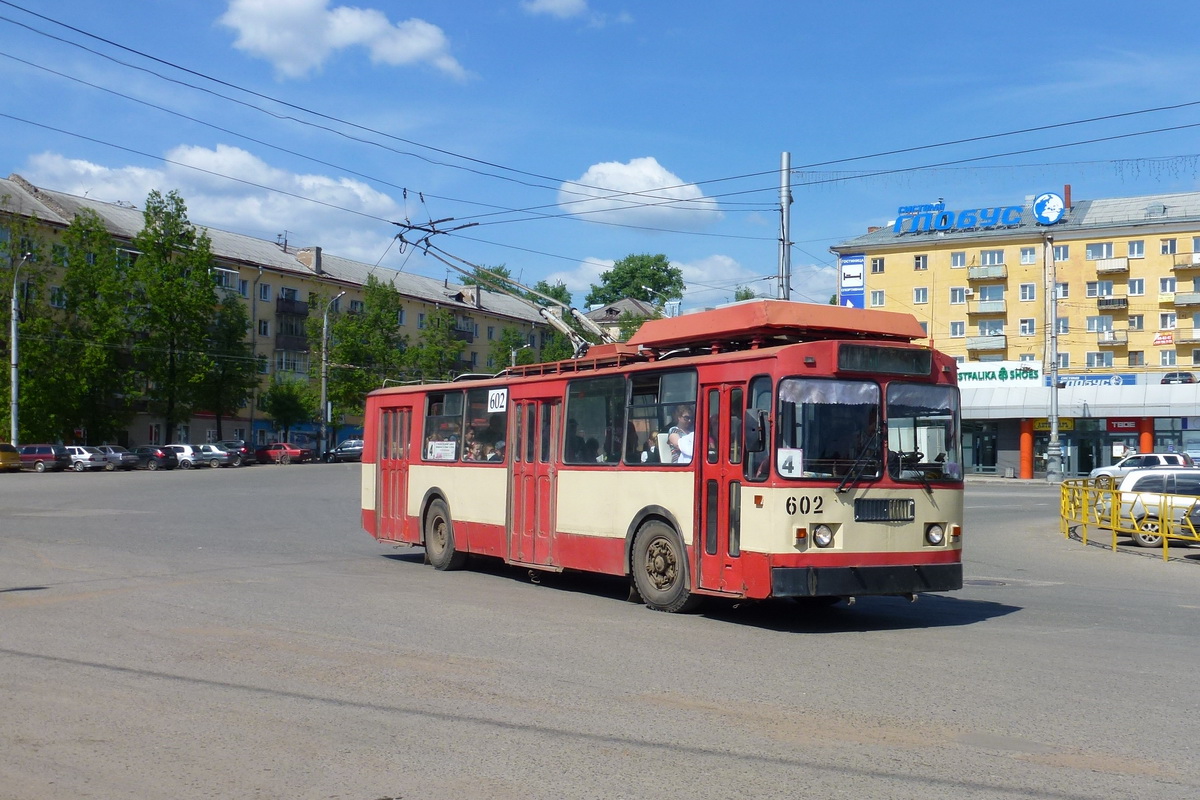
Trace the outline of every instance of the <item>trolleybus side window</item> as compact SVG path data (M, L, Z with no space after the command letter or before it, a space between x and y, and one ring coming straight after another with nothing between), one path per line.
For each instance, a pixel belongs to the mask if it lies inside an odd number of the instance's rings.
M460 458L464 461L501 463L505 461L506 442L508 389L503 386L483 389L472 389L467 392L466 419L463 432Z
M625 452L627 464L689 464L692 456L696 413L697 377L694 371L636 374L630 380L629 414L626 434L629 438Z
M741 428L744 412L743 403L743 390L739 388L733 388L730 393L729 424L730 431L728 460L730 464L741 464L742 449Z
M854 473L856 479L880 478L882 459L882 441L877 434L880 416L881 391L877 383L863 380L791 379L780 381L778 415L779 445L776 457L778 474L786 478L801 479L805 478L828 479Z
M889 472L895 480L962 480L962 457L959 437L960 423L959 391L953 386L892 382L887 389L887 404Z
M572 381L568 388L563 462L569 464L604 464L615 465L620 459L624 435L625 381L623 377L613 376Z
M458 458L463 414L463 391L429 393L426 400L423 458L427 460L440 461L453 461Z
M752 379L749 388L749 405L744 416L744 424L745 464L744 473L747 480L762 481L768 477L770 460L769 435L769 416L773 403L770 378L766 376L759 376Z

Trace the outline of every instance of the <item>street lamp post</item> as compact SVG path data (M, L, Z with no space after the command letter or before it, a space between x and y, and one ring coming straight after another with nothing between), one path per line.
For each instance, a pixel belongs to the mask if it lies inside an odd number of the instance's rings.
M25 253L13 269L13 276L10 312L10 382L11 394L10 417L10 443L15 447L18 443L19 426L18 422L19 402L18 385L19 371L18 367L19 359L18 328L19 305L17 295L19 271L31 254Z
M526 349L531 348L532 345L526 344L517 348L511 349L510 356L511 354L510 363L511 367L515 367L517 364L517 355L519 351Z
M327 399L328 369L328 335L329 315L332 305L345 295L347 291L343 290L327 303L323 317L323 325L321 345L321 356L320 427L320 448L318 452L318 458L323 460L328 449L327 430L330 417Z

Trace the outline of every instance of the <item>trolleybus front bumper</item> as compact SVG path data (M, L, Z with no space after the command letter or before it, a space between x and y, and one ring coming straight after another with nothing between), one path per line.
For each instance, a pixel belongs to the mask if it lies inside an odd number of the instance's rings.
M894 566L826 567L775 567L771 569L772 595L778 597L863 596L874 595L900 595L961 589L963 584L961 563Z

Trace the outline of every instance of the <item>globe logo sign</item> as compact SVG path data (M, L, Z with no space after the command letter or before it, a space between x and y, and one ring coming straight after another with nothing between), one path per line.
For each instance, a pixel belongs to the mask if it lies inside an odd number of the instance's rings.
M1064 198L1060 194L1046 192L1039 195L1033 200L1033 213L1038 224L1045 225L1052 225L1058 223L1063 217L1066 212Z

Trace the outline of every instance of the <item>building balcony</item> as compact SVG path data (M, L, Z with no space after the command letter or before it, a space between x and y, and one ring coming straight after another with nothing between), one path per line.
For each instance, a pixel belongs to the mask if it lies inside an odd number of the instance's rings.
M1096 270L1097 274L1103 274L1126 273L1129 271L1128 257L1100 259L1096 261Z
M968 281L981 281L1003 279L1007 278L1007 268L1005 264L998 265L976 266L968 268Z
M1007 344L1007 337L1003 334L992 335L976 336L967 338L967 350L979 352L984 351L1002 351L1006 350Z
M454 340L464 342L470 344L474 342L474 334L473 329L469 330L457 328L453 328L451 331L451 335Z
M1160 291L1158 295L1158 300L1159 304L1173 304L1175 301L1175 292L1164 292Z
M1176 292L1174 296L1174 303L1176 307L1191 307L1200 306L1200 292Z
M1119 347L1128 345L1128 331L1124 329L1118 330L1097 331L1097 346L1114 346Z
M275 337L275 349L289 351L302 351L307 352L309 348L307 337L303 335L289 334L277 334Z
M1000 300L981 300L968 303L967 311L968 315L1002 315L1006 313L1006 301L1002 299Z
M286 315L303 317L307 317L309 313L309 307L307 302L279 297L276 302L276 313L279 315Z
M1116 310L1127 309L1129 305L1128 298L1125 294L1115 294L1111 295L1097 297L1097 306L1098 310Z
M1200 343L1200 330L1194 326L1189 327L1179 327L1174 330L1174 339L1175 343L1192 344Z
M1188 253L1184 254L1175 254L1172 269L1176 271L1191 270L1200 270L1200 253Z

